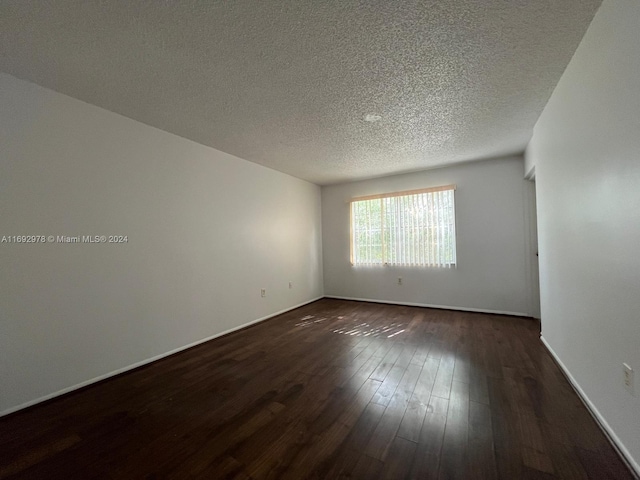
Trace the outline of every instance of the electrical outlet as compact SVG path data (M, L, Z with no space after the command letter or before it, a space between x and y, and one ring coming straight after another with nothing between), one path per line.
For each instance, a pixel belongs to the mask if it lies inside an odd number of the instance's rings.
M292 289L293 287L293 282L290 281L289 284L289 289Z
M398 277L397 282L398 285L402 285L403 284L403 280L402 277Z
M262 288L264 289L261 289L261 297L266 297L266 289Z
M624 387L633 395L634 393L634 372L632 368L627 364L623 362Z

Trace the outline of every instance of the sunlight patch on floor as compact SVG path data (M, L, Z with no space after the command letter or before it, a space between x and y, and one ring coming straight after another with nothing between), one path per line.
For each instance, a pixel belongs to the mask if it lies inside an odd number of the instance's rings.
M311 315L307 315L307 316L301 318L299 323L296 323L295 326L305 327L316 323L320 323L328 319L325 317L320 317L314 320L315 317Z
M405 331L404 324L392 323L389 325L378 326L374 327L365 322L354 326L344 326L331 331L335 333L354 336L363 336L384 337L391 338L401 334Z

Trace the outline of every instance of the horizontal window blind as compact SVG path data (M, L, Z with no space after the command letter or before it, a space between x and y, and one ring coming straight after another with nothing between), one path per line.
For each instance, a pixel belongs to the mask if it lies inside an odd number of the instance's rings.
M351 201L351 262L355 265L385 265L451 267L456 264L455 207L454 185L429 189L400 192L356 198Z

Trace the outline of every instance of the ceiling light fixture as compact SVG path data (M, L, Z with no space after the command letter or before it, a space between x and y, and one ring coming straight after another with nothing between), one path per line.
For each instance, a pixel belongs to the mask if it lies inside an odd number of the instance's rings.
M377 122L381 120L383 118L379 115L375 114L366 114L364 117L364 121L369 122Z

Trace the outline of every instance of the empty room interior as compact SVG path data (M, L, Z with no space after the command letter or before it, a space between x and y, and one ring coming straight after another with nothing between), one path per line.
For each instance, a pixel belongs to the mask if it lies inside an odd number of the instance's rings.
M275 1L9 0L0 2L0 479L521 479L635 479L640 472L640 317L640 4L639 0L490 1Z

